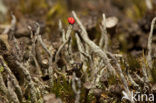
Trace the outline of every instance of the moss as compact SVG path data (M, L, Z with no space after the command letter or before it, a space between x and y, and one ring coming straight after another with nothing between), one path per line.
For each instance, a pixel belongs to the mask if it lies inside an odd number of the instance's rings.
M27 0L27 2L24 1L26 0L20 0L19 8L22 12L23 13L31 13L38 10L42 8L43 10L43 8L47 8L48 5L47 4L45 0L39 0L41 1L35 0Z
M156 83L156 67L153 67L152 71L151 69L152 81L154 83Z
M146 11L146 6L144 1L136 0L132 0L132 4L134 4L130 6L132 7L126 9L126 13L128 17L129 17L135 21L137 21L144 16L144 15Z
M130 70L135 71L138 69L142 68L141 67L140 63L138 59L129 55L128 57L127 55L127 59L130 69Z
M60 98L64 100L62 101L69 101L66 103L73 103L74 102L75 96L74 92L72 90L71 83L68 82L65 78L61 78L59 77L58 79L53 82L55 82L52 90L53 91L51 92L56 94L56 97L60 97Z
M4 71L4 67L2 66L0 66L0 73Z

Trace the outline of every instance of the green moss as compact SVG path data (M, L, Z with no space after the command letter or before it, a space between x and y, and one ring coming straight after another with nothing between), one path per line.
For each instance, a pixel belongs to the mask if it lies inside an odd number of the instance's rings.
M136 0L132 0L132 4L131 7L126 9L126 13L128 17L129 17L135 21L137 21L144 16L144 15L146 11L146 6L144 1Z
M67 103L73 103L75 98L75 95L73 91L71 86L72 84L68 82L65 78L57 78L57 80L55 80L54 85L52 90L52 94L53 93L57 96L55 97L60 97L60 98L64 100L62 101L70 101Z
M130 70L134 71L141 68L141 67L140 63L138 59L129 55L128 57L127 55L127 59L130 69Z
M0 73L4 71L4 67L2 66L0 66Z
M156 66L153 66L153 69L151 70L152 80L153 83L156 83Z
M48 11L46 16L47 20L52 22L53 24L53 21L56 25L56 21L53 19L57 18L61 18L63 20L61 21L67 24L67 20L66 19L68 15L67 8L64 1L60 0L58 1L57 2L57 3L51 7Z
M48 6L45 0L39 0L41 1L35 0L27 0L27 2L24 1L26 0L20 0L20 4L18 5L20 10L23 12L21 13L31 13L40 9L47 8Z

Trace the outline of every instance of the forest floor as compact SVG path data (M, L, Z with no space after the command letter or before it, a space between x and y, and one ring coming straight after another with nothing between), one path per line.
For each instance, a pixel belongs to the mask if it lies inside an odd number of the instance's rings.
M0 0L0 103L119 103L136 102L131 98L133 97L132 93L137 93L135 100L137 100L141 94L148 95L140 99L139 103L143 103L145 101L150 103L154 101L151 95L156 93L156 25L154 27L156 14L156 2L153 0L152 4L152 8L146 4L145 0L140 2L140 0ZM69 23L68 17L72 17L76 21L73 24ZM123 95L128 97L122 99ZM153 24L153 30L152 27L152 22Z

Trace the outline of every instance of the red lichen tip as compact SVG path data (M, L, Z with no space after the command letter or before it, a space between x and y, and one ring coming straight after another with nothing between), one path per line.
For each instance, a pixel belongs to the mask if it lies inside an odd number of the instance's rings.
M75 23L75 19L72 17L68 17L68 23L70 24L74 24Z

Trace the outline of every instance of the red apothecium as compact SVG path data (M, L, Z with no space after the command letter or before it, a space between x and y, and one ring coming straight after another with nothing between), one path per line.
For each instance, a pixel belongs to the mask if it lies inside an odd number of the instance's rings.
M75 19L72 17L68 17L68 23L70 24L74 24L75 23Z

